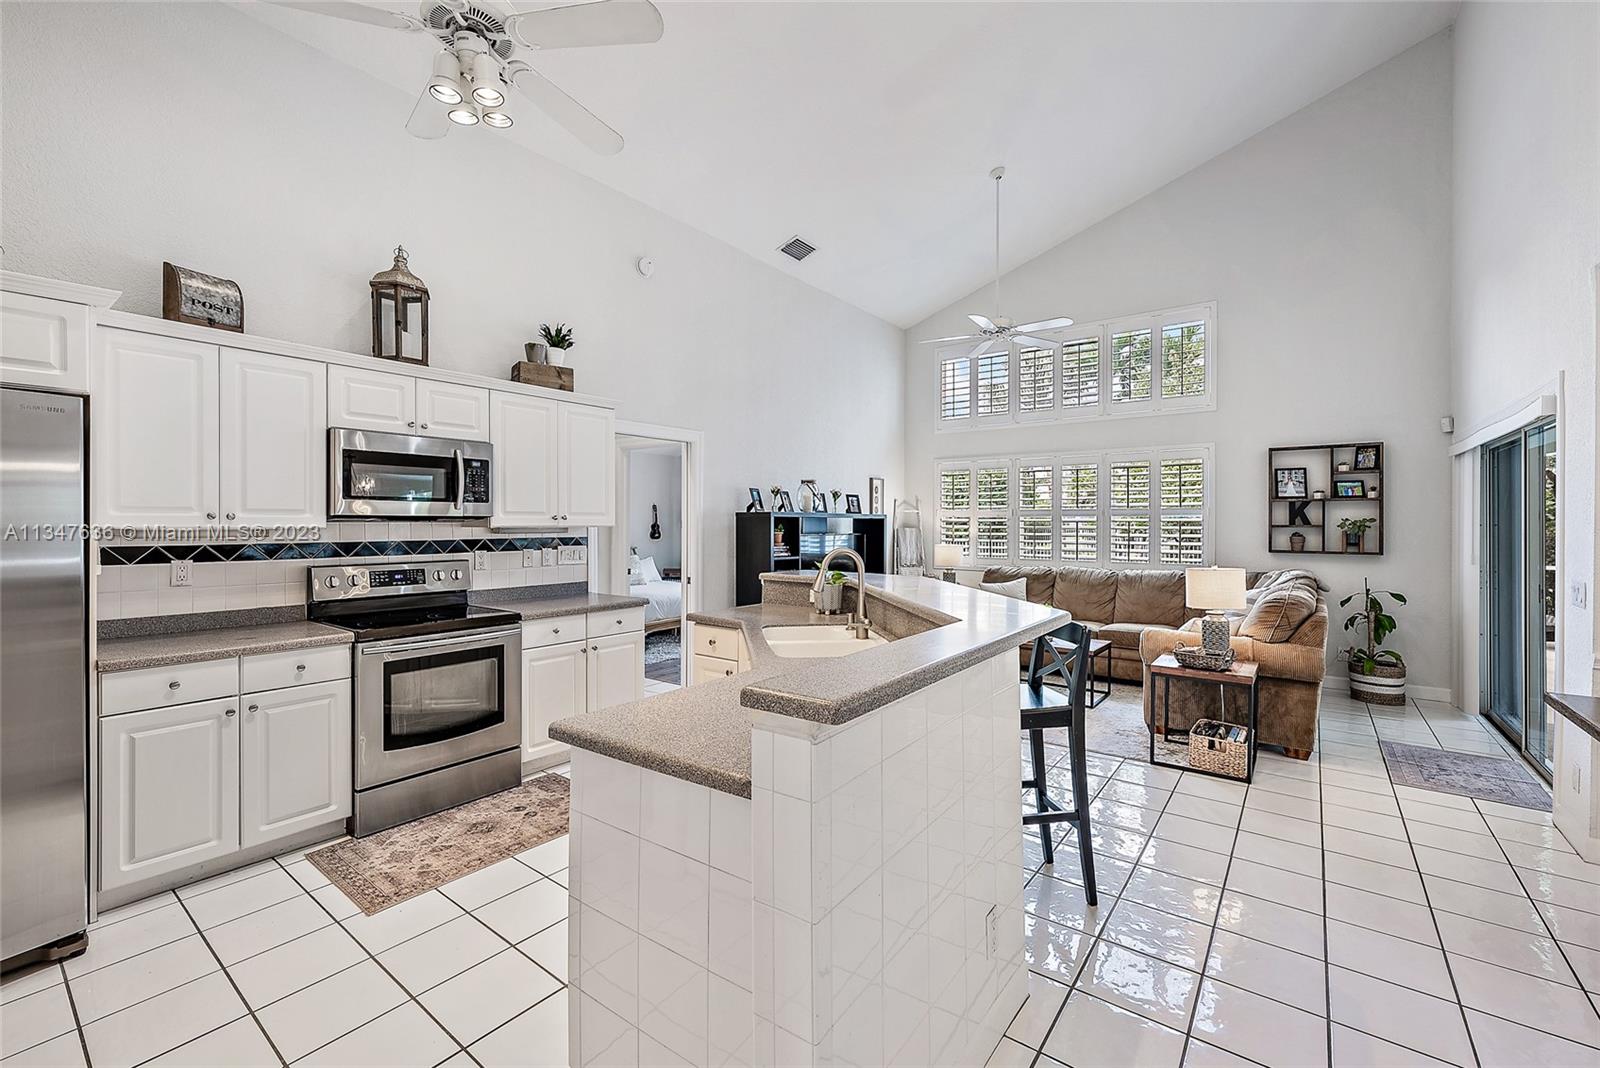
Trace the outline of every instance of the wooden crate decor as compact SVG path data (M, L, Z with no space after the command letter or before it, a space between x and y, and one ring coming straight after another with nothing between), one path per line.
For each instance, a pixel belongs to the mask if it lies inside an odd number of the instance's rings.
M235 282L164 262L162 314L166 320L211 327L240 333L244 333L244 305L240 286Z
M537 363L524 360L514 363L511 372L511 381L570 392L574 390L574 368Z

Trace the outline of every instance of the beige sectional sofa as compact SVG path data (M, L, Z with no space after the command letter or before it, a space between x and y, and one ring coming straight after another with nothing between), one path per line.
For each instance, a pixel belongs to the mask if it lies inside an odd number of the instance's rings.
M1317 578L1304 570L1250 575L1249 608L1230 619L1231 643L1239 658L1260 664L1259 742L1283 748L1291 756L1306 759L1314 747L1321 685L1324 675L1328 612ZM1179 644L1199 645L1199 611L1185 606L1185 577L1183 569L1120 571L1070 566L1055 568L998 567L985 570L982 581L989 584L1026 580L1026 599L1064 609L1111 643L1111 677L1125 682L1145 682L1146 665ZM1170 725L1181 729L1199 717L1216 715L1217 687L1175 679L1171 689ZM1151 715L1152 686L1144 686L1147 721ZM1230 717L1244 712L1242 701L1230 707ZM1229 687L1231 700L1242 698L1242 692Z

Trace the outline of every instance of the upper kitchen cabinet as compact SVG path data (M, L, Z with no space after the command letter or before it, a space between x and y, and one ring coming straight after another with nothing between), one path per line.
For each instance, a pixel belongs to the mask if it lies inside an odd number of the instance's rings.
M612 410L583 405L561 404L559 414L560 465L558 496L562 523L569 526L612 526L615 521L615 416Z
M551 527L562 524L558 499L558 458L559 452L558 403L544 398L495 390L491 395L490 410L491 443L494 447L494 491L492 526L499 528Z
M253 526L318 526L326 518L327 432L327 366L312 361L224 348L220 360L220 499L225 523Z
M328 421L330 426L471 440L489 440L489 390L378 370L334 365L329 367Z
M218 445L218 349L216 345L114 329L101 329L91 371L96 521L103 525L152 526L195 526L220 521Z
M89 391L89 336L93 307L108 307L119 296L118 292L58 282L10 272L0 272L0 383L78 393Z

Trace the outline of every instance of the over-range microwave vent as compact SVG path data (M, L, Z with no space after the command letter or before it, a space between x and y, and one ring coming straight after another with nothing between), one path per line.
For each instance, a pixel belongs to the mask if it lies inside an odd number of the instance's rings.
M802 261L816 250L814 246L798 236L794 236L786 243L780 247L779 251L797 261Z

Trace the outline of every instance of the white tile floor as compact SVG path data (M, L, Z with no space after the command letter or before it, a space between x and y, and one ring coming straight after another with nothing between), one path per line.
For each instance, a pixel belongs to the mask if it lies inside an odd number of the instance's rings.
M1385 710L1325 698L1318 755L1307 764L1264 755L1250 788L1110 757L1091 758L1100 907L1086 908L1071 845L1045 870L1034 833L1025 849L1032 993L991 1065L1182 1066L1600 1065L1600 867L1581 862L1542 813L1392 786L1377 747L1378 737L1495 753L1501 744L1478 720L1437 704ZM565 1065L566 840L561 838L368 918L296 852L103 915L82 958L9 976L0 986L0 1065L448 1065Z
M1497 756L1515 754L1481 719L1431 701L1387 709L1325 695L1317 754L1307 763L1264 753L1250 787L1113 757L1090 755L1099 905L1085 906L1076 851L1058 848L1056 865L1044 868L1036 833L1028 834L1026 851L1031 993L991 1065L1286 1066L1511 1065L1600 1067L1600 867L1580 860L1544 813L1394 785L1377 744L1382 739Z

